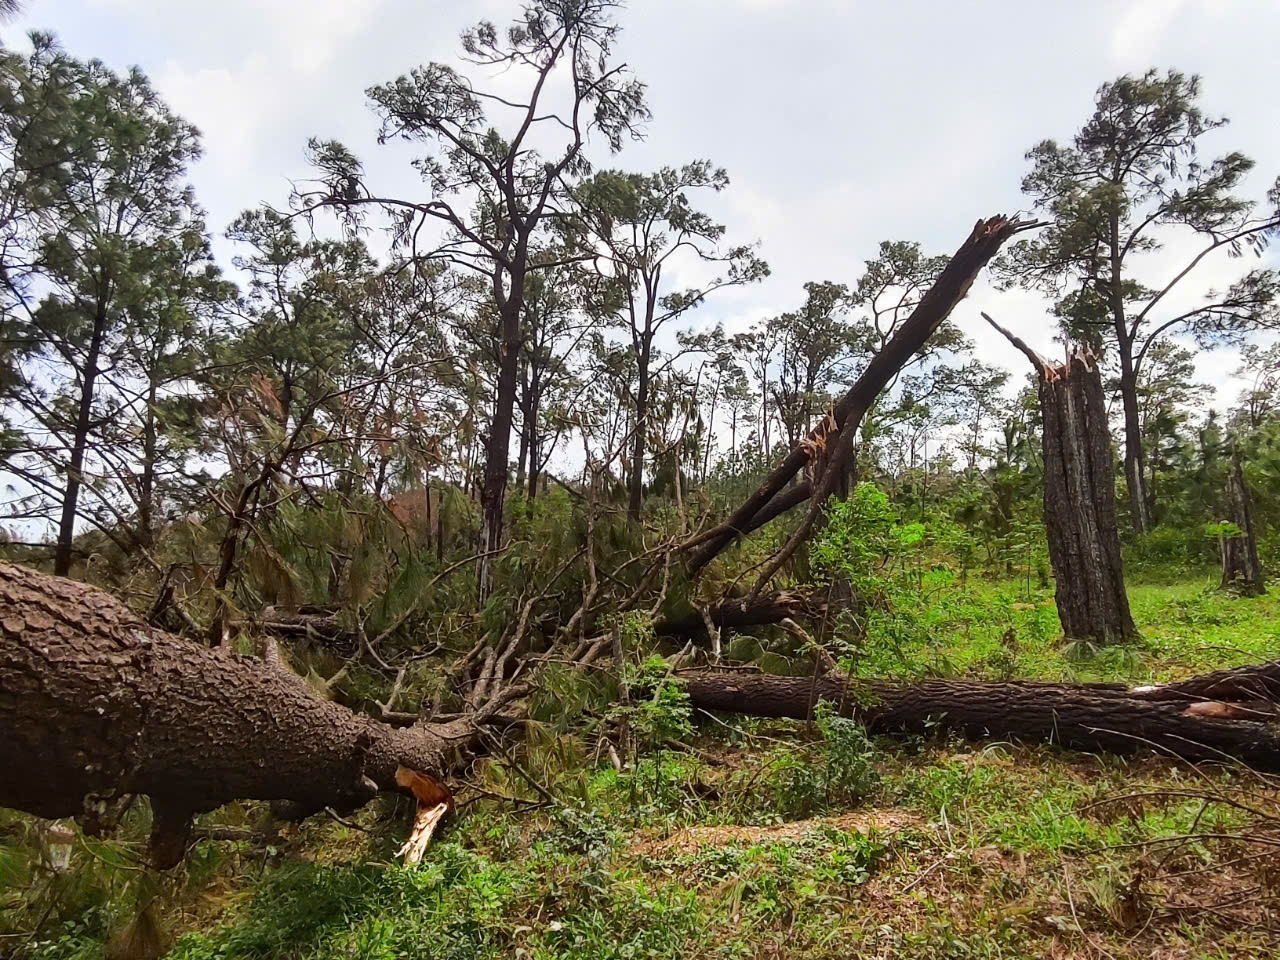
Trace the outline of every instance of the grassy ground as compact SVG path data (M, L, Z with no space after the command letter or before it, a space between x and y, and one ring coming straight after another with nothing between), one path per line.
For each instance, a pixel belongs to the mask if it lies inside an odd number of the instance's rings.
M1127 761L1017 745L867 738L854 723L825 717L818 728L694 717L697 730L682 749L642 750L640 764L622 774L573 737L537 737L523 762L562 802L514 807L475 793L417 870L393 863L410 811L387 800L364 811L353 826L317 818L273 847L209 842L198 846L182 875L163 882L126 871L138 849L125 842L88 845L77 855L82 900L111 879L115 896L97 898L99 914L52 906L67 917L57 935L23 943L26 954L49 958L100 956L106 927L150 901L162 927L184 932L169 955L186 960L225 958L403 958L886 957L965 958L1094 956L1120 958L1274 957L1280 945L1272 931L1280 879L1270 848L1216 835L1280 843L1270 824L1231 803L1274 803L1275 792L1251 778L1148 759ZM1136 585L1130 594L1143 639L1117 652L1063 651L1056 642L1056 617L1047 595L1020 584L985 585L930 598L937 631L859 653L859 671L910 674L926 669L969 675L1146 681L1280 657L1280 588L1254 601L1219 595L1207 580L1187 579L1172 586ZM477 782L492 791L537 801L511 772L493 764ZM237 820L233 809L215 815L219 823Z

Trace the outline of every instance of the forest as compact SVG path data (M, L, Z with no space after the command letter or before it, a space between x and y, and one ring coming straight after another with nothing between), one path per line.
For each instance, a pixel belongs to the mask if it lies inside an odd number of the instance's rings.
M730 323L706 315L764 283L774 247L721 219L733 156L638 171L625 165L628 145L663 134L644 81L626 61L628 11L614 0L530 0L462 31L451 60L417 65L366 91L377 142L299 142L287 198L249 198L231 224L210 222L192 184L205 142L140 67L120 70L39 31L0 46L0 957L33 960L752 957L1275 957L1280 937L1280 271L1269 243L1280 230L1280 179L1230 145L1232 130L1196 74L1168 67L1102 78L1074 129L1032 131L1004 210L975 209L944 249L888 238L836 276L794 289L789 310ZM1033 295L1052 304L1053 352L1018 309ZM1238 358L1220 391L1199 374L1223 351ZM993 364L978 336L1009 344L1018 366ZM411 165L415 191L388 185L387 164Z

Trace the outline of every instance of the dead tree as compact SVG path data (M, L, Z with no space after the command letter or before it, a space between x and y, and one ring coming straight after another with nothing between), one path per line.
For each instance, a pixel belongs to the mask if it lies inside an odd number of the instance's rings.
M721 628L741 628L777 624L788 619L815 619L821 617L826 605L823 598L804 591L783 591L753 599L729 599L707 607L704 612L714 626ZM701 613L695 611L685 616L655 622L654 631L658 636L677 637L689 637L706 632L706 623Z
M933 680L907 685L834 676L796 677L705 671L681 674L682 685L693 707L761 717L810 718L817 703L827 701L842 715L858 718L873 732L926 732L942 728L975 739L1011 739L1059 744L1070 748L1128 754L1149 750L1195 762L1240 760L1257 770L1280 771L1280 733L1276 724L1277 708L1273 699L1255 699L1262 689L1274 695L1280 662L1249 670L1226 672L1187 683L1129 689L1113 684L1064 684ZM1249 677L1250 671L1260 674L1255 684ZM1205 699L1206 690L1219 699Z
M1029 359L1036 371L1043 423L1044 507L1049 552L1056 582L1055 601L1065 636L1105 644L1137 636L1126 593L1115 506L1113 461L1105 398L1098 366L1089 350L1073 348L1064 364L1052 364L984 313L983 317Z
M744 536L797 505L813 500L805 521L760 576L752 593L756 594L807 537L826 500L853 467L853 440L863 416L896 374L922 348L967 292L981 270L1014 234L1039 225L1001 216L978 221L971 233L902 326L873 358L855 384L842 396L826 419L798 444L726 521L684 543L690 571L695 574L738 538ZM804 470L808 475L796 484L791 481Z
M0 804L50 818L81 816L91 822L115 797L144 794L150 797L154 813L153 860L168 867L182 858L194 815L235 799L289 801L298 814L359 807L381 791L410 790L423 799L421 786L442 780L459 748L465 749L504 705L496 702L457 725L395 729L313 696L296 677L263 661L193 644L152 628L112 597L92 587L8 564L0 567Z
M1226 485L1226 500L1229 520L1235 525L1239 532L1231 536L1220 535L1219 539L1222 567L1221 588L1249 596L1259 596L1266 592L1259 557L1251 499L1238 452L1233 452Z

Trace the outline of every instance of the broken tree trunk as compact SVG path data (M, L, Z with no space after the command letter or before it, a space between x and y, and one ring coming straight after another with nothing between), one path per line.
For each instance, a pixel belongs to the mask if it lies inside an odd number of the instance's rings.
M1225 490L1229 519L1240 531L1236 536L1219 536L1222 567L1221 588L1249 596L1258 596L1266 593L1258 551L1251 499L1238 453L1233 453Z
M815 495L819 507L852 465L852 438L865 413L906 363L920 350L967 292L981 270L1014 234L1039 225L1001 216L978 221L966 240L901 327L879 351L853 386L841 397L822 424L801 441L724 523L690 540L683 548L689 551L689 570L696 574L732 542ZM812 462L811 477L791 486L792 479Z
M1126 593L1115 506L1113 461L1105 398L1099 369L1090 351L1073 348L1065 364L1052 364L983 312L983 317L1029 358L1036 371L1043 423L1042 446L1044 465L1044 510L1049 553L1056 583L1055 600L1065 637L1106 644L1137 636Z
M93 816L112 798L128 794L148 794L154 811L153 858L160 867L176 864L185 848L192 816L236 799L291 800L300 813L358 808L382 790L410 789L425 806L437 806L448 793L423 797L415 785L442 776L455 749L468 741L423 728L398 730L311 695L293 676L262 661L189 643L152 628L117 600L94 587L0 563L0 799L0 804L44 817ZM419 777L406 787L403 783L407 770Z
M753 716L808 719L819 701L829 702L843 715L858 718L873 732L951 730L975 739L1011 739L1059 744L1070 748L1126 754L1149 750L1191 761L1239 760L1260 771L1280 771L1280 736L1273 702L1204 701L1194 680L1181 690L1179 684L1129 690L1112 684L1073 685L935 680L905 685L828 676L798 677L702 671L680 674L684 689L694 707ZM1225 672L1214 676L1223 690L1238 692L1254 689L1236 670L1231 683L1224 680ZM1268 683L1274 680L1279 663L1260 668Z
M823 600L801 591L782 591L753 599L745 598L728 600L706 607L706 614L715 626L721 628L740 628L781 623L785 619L814 619L821 616L826 604ZM688 637L706 632L706 625L701 615L696 611L686 616L657 622L653 628L658 636L677 637Z

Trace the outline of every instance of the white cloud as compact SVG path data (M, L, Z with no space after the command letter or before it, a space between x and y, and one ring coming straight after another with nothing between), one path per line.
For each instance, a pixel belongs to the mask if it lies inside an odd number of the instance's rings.
M1137 0L1128 5L1127 11L1119 18L1111 38L1112 53L1115 58L1125 61L1148 58L1152 50L1157 49L1164 32L1187 5L1187 0Z
M1241 6L1237 0L1131 0L1118 20L1111 36L1111 54L1114 59L1123 63L1158 60L1169 43L1170 35L1177 32L1187 35L1195 30L1194 24L1205 21L1222 21L1236 12ZM1275 5L1271 0L1255 0L1254 6ZM1244 16L1249 14L1249 4L1245 4Z

